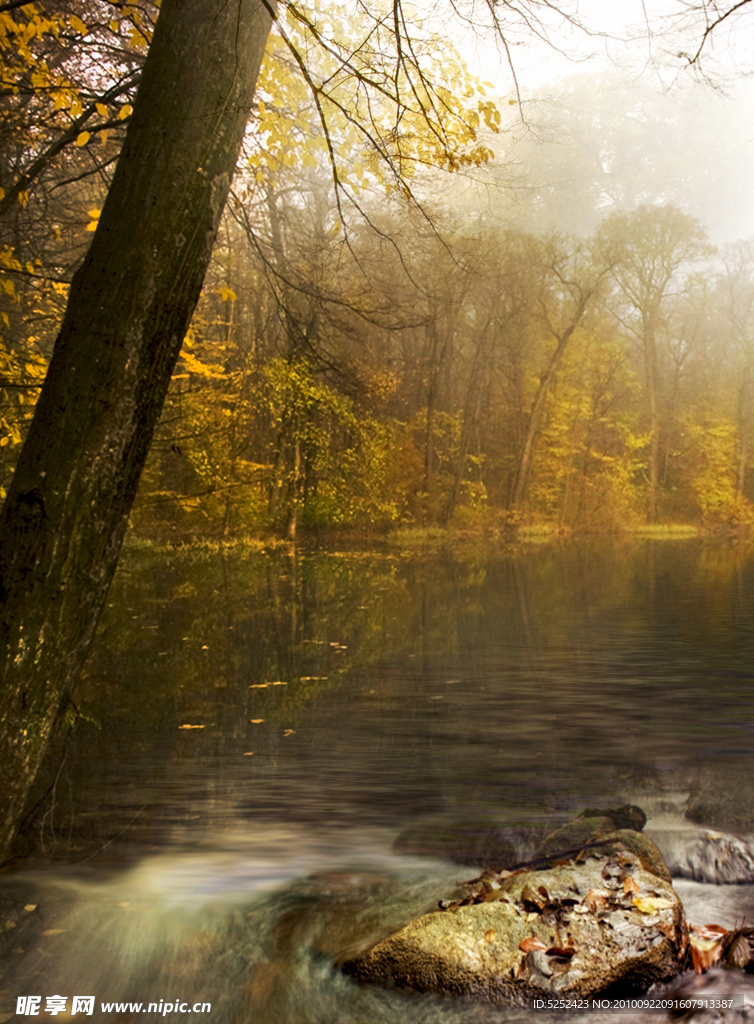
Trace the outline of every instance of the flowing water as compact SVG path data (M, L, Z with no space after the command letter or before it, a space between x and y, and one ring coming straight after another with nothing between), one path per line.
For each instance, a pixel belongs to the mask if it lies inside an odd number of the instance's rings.
M541 1019L528 1012L357 984L339 973L335 963L428 909L476 867L395 853L392 843L401 830L425 815L505 814L521 834L565 820L585 806L638 802L652 815L679 821L686 795L700 778L743 779L751 772L754 722L754 559L748 547L696 540L631 542L549 544L519 550L469 544L454 551L318 550L262 554L177 552L169 557L130 551L114 584L96 648L75 703L82 716L48 779L36 843L49 857L0 878L0 908L16 907L13 936L0 978L0 1024L22 996L48 997L96 996L93 1020L247 1022L256 1024L459 1024ZM754 886L705 886L685 879L676 884L691 919L732 925L754 915ZM103 1009L101 1003L143 1003L143 1008Z

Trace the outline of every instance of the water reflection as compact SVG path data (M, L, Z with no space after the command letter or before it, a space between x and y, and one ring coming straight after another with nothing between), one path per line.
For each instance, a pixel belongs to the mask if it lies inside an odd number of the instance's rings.
M76 699L83 717L55 774L42 823L42 842L72 867L6 879L0 892L49 908L50 945L21 944L4 999L37 982L49 991L91 986L102 999L198 998L213 1001L212 1021L258 1020L268 1024L462 1023L517 1020L514 1012L357 986L333 969L333 956L430 905L460 869L396 856L390 848L399 828L423 814L490 809L529 823L598 803L640 802L649 811L677 811L699 771L750 770L754 716L752 604L754 569L749 549L695 541L552 545L516 552L472 546L452 552L308 551L266 555L129 553L113 588L94 656ZM86 865L130 844L153 849L127 872L106 878ZM737 907L754 906L754 894L737 887Z
M79 701L89 721L78 730L65 765L72 800L66 809L66 787L58 786L57 835L70 830L74 844L97 831L108 838L121 829L144 841L205 835L240 819L397 825L417 814L477 803L563 810L651 779L662 789L703 762L749 762L753 722L752 563L747 549L694 541L548 546L520 553L479 549L419 555L389 551L272 554L242 558L229 554L156 559L131 555L119 576Z

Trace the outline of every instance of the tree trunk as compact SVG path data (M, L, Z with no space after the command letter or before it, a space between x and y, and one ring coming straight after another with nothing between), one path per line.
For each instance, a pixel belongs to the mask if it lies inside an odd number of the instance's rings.
M541 376L527 424L525 435L518 458L510 505L511 509L520 509L524 503L535 445L543 421L547 397L558 367L564 355L570 341L585 312L592 293L590 290L582 298L571 322L562 334L555 335L558 343L545 371Z
M489 333L490 321L488 321L481 333L479 340L476 346L465 397L461 435L452 488L444 512L443 525L448 526L452 520L459 500L473 430L477 423L482 390L481 381L489 356Z
M0 858L8 852L57 716L64 709L89 647L114 572L136 488L186 330L199 295L239 152L270 23L269 7L257 0L164 0L120 159L88 255L73 279L68 305L28 436L0 518L0 609L2 613L0 664L0 789L5 796L0 831Z
M657 350L654 317L650 315L645 322L644 331L644 346L645 368L650 419L650 429L651 433L648 470L649 470L649 486L647 516L647 523L652 524L656 523L659 468L660 436L660 427L658 401L659 379Z

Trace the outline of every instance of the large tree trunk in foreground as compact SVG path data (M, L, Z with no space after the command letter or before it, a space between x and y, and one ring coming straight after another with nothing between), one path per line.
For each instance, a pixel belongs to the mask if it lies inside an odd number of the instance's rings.
M114 572L136 488L187 326L198 298L239 152L270 23L268 6L258 0L164 0L121 156L88 256L76 274L52 361L0 520L0 792L4 797L0 822L0 858L8 852L56 720L66 703L89 647Z

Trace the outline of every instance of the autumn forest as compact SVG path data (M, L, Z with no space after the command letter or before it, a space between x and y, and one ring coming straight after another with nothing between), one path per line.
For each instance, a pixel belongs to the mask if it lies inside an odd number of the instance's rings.
M422 118L407 104L399 117L387 83L399 91L366 43L368 26L357 18L339 23L316 8L310 19L291 8L270 37L241 157L200 299L178 361L131 515L130 530L147 538L182 541L192 536L282 535L313 528L385 529L414 524L473 528L538 524L578 531L613 531L648 523L740 527L754 520L754 243L744 240L715 246L688 195L703 193L713 157L683 134L683 106L702 106L714 121L717 99L712 93L636 88L627 108L620 70L596 76L574 71L553 105L544 91L527 105L506 85L482 82L434 31L417 32L415 96ZM73 275L94 235L126 128L157 11L147 5L73 0L2 8L0 44L5 101L0 123L2 248L0 255L0 487L5 495L50 358ZM313 47L324 31L339 44Z

